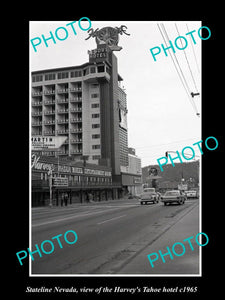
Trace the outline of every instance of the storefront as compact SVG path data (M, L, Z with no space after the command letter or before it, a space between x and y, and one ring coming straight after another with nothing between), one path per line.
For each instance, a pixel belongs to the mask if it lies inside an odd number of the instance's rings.
M125 188L125 193L128 193L134 196L140 195L142 192L142 179L141 175L128 174L122 173L122 183L124 190Z
M31 200L32 206L42 206L49 205L51 200L53 205L62 205L62 199L66 196L67 199L66 204L89 202L90 201L100 201L114 199L118 198L118 196L122 187L118 184L113 184L111 168L92 164L87 164L84 166L82 161L76 161L62 160L54 157L40 156L33 152L31 158L31 185L32 189L31 196Z

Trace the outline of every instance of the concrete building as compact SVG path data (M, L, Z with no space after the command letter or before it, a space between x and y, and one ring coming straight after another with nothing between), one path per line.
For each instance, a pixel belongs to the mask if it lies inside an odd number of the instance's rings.
M101 163L112 166L115 175L120 175L120 164L128 164L127 134L126 121L126 95L122 88L118 84L122 79L117 70L117 58L108 47L104 45L93 51L89 51L89 62L79 66L75 66L67 68L51 69L32 72L32 97L31 102L32 124L32 136L38 135L45 136L57 136L62 135L68 137L66 141L58 153L61 157L65 157L69 156L76 159L84 155L88 155L88 162L98 164L100 160ZM55 156L56 152L46 152L45 155ZM95 58L98 53L104 55L104 58Z
M141 159L136 155L135 150L134 148L128 148L128 163L127 167L121 166L122 178L122 184L127 190L129 194L136 196L141 194L142 192L142 174Z
M39 155L47 157L57 157L75 162L81 161L85 158L87 163L92 164L109 167L112 171L112 184L123 189L123 181L127 174L122 175L121 168L128 166L127 112L127 102L125 90L122 87L121 83L123 79L118 73L117 58L107 44L98 44L96 49L88 51L89 57L89 62L76 66L36 71L32 73L31 102L31 127L32 137L39 136L66 136L67 138L63 145L57 151L41 151ZM114 198L120 197L120 189L114 189Z

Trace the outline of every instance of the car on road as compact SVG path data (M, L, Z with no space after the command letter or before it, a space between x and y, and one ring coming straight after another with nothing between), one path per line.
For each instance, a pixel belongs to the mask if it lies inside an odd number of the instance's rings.
M142 191L144 192L140 195L140 200L139 200L141 205L146 204L149 202L156 203L158 203L160 198L158 194L155 192L155 188L146 188Z
M188 190L190 191L186 191L185 193L188 199L189 198L197 198L198 196L197 195L197 191L193 190Z
M165 205L172 203L175 203L173 202L180 204L180 205L185 203L186 197L186 195L179 190L170 190L172 191L167 191L162 197L161 195L161 200L164 204Z

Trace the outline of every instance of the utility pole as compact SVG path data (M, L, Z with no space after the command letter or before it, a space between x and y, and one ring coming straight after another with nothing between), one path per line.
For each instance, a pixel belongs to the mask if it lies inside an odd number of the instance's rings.
M52 170L53 169L49 170L49 192L50 194L49 207L52 207Z
M81 200L82 204L84 199L83 198L83 182L85 174L84 169L86 166L86 161L87 161L89 157L88 155L84 155L82 156L81 157L81 158L83 162L83 177L81 179Z

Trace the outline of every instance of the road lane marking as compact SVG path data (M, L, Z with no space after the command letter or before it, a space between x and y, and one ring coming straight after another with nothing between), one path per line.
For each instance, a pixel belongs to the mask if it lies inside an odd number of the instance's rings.
M32 224L32 227L36 227L45 225L59 222L71 219L76 219L74 218L89 216L97 214L100 214L105 212L105 210L100 210L102 211L98 211L87 213L76 215L66 217L58 219L51 220L40 223L34 224ZM119 210L116 208L111 208L110 211Z
M107 222L120 218L125 216L127 215L123 215L109 219L106 220L98 223L96 224L100 225Z

